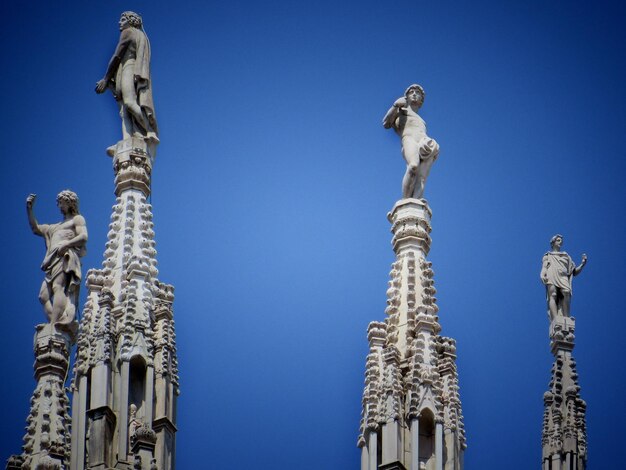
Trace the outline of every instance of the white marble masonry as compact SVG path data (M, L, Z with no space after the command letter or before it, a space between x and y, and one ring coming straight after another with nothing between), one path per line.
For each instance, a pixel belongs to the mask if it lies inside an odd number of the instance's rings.
M432 265L427 259L431 243L431 211L425 200L409 198L398 201L388 215L393 235L392 244L396 257L391 270L387 297L386 320L382 322L371 322L368 328L370 351L367 357L361 428L358 444L370 458L368 464L362 463L362 470L393 469L462 470L462 455L466 447L456 367L456 347L453 339L441 336L435 294ZM374 452L377 445L382 445L382 453Z

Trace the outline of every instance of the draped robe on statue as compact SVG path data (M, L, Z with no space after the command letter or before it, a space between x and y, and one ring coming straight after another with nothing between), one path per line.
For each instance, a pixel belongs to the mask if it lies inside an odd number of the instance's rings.
M553 285L562 291L571 294L572 290L572 278L576 265L570 256L565 252L550 251L543 256L541 276L542 282L547 285Z
M116 73L114 95L118 101L122 101L122 83L127 73L132 75L138 103L146 117L150 128L144 130L148 133L152 132L158 135L158 128L154 108L151 79L150 78L150 45L147 36L141 29L130 27L121 31L120 38L114 56L120 63Z

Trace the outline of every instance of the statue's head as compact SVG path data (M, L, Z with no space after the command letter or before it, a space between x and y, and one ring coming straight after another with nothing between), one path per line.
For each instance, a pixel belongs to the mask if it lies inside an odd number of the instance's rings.
M134 12L130 11L126 11L121 14L119 24L120 26L120 30L124 29L129 26L137 28L142 28L142 19L140 15Z
M79 213L79 200L77 194L70 190L63 190L58 194L56 199L57 205L61 210L65 214L75 215Z
M420 85L416 84L411 84L405 91L405 96L408 103L417 103L420 107L423 103L425 98L425 94L424 90Z
M131 404L129 408L129 410L131 417L134 417L136 414L137 410L137 406L135 404Z
M562 245L563 241L563 236L560 234L556 234L551 238L550 243L552 249L559 248L559 250Z

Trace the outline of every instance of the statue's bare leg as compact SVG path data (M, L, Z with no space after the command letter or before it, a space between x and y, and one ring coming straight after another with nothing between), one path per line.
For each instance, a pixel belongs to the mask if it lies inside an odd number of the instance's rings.
M50 322L53 324L60 320L68 304L69 300L66 293L66 286L67 276L65 273L61 273L52 281L52 310L50 318Z
M134 80L134 74L132 65L129 64L122 69L122 77L121 88L124 108L129 115L143 130L147 132L148 128L147 122L142 110L138 103Z
M550 284L546 286L547 289L548 307L550 314L552 320L557 317L558 313L558 305L557 301L558 293L557 288L553 285Z
M435 158L428 158L421 161L418 167L416 178L416 185L414 193L414 198L423 198L426 180L429 174Z
M568 317L570 316L570 312L571 294L570 292L562 292L561 295L562 293L561 309L563 316Z
M39 296L39 300L43 307L45 313L49 320L51 319L53 309L52 305L50 288L46 280L44 280L41 286Z
M403 156L407 164L407 168L403 180L402 186L403 198L410 198L414 197L417 180L418 167L420 163L419 152L419 148L413 139L403 138L402 141L402 150Z
M117 101L120 109L119 112L122 122L122 131L123 139L126 139L132 136L133 128L132 119L126 108L126 107L122 101Z

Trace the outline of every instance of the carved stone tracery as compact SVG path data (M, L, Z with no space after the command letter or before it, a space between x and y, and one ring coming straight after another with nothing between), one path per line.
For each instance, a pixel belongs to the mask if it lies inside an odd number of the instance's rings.
M358 446L366 449L369 444L368 436L372 432L378 432L385 426L395 423L408 431L412 420L421 420L426 414L431 413L435 425L441 423L447 434L452 433L452 440L447 439L443 445L452 445L454 449L446 447L446 468L458 470L462 467L460 454L466 446L456 364L456 345L453 339L440 336L441 327L438 320L432 264L426 258L430 248L430 222L431 212L424 200L406 199L398 202L388 217L393 235L392 244L397 257L391 266L387 295L386 318L384 323L372 322L367 329L370 348L366 363L363 409ZM410 468L411 450L398 456L397 464ZM383 439L395 439L396 433L382 433ZM409 433L400 433L398 439L408 438ZM407 446L398 442L398 449ZM377 462L386 466L392 462Z
M175 425L175 403L179 390L178 367L173 313L174 287L158 281L157 256L152 208L148 200L153 159L148 145L133 137L114 146L113 164L116 200L112 210L102 268L90 270L87 276L88 296L80 327L73 385L77 408L81 406L80 397L92 393L88 387L103 388L111 392L99 396L98 406L110 411L97 423L92 416L84 426L76 417L77 434L76 459L87 459L86 468L91 468L92 453L86 447L82 458L80 440L100 440L104 443L93 457L93 465L97 465L97 459L104 459L112 464L113 455L125 455L143 470L159 467L159 458L173 458ZM138 418L143 424L122 430L120 426L128 421L129 404L136 405ZM129 390L129 395L118 395L114 401L111 396L125 389ZM156 438L164 433L167 437ZM110 416L117 416L117 422Z
M585 413L587 404L581 399L575 360L572 354L574 346L575 319L571 317L558 316L551 321L550 328L551 350L555 358L551 371L551 378L548 389L544 396L544 410L542 428L542 460L552 462L556 460L564 465L568 457L577 470L585 470L587 460L587 442Z
M34 368L37 384L30 402L31 406L27 420L26 433L23 438L23 454L11 456L7 463L7 469L64 469L70 462L70 426L69 403L65 386L65 380L68 372L70 348L74 340L73 332L58 331L52 324L37 325L34 345L35 361Z

